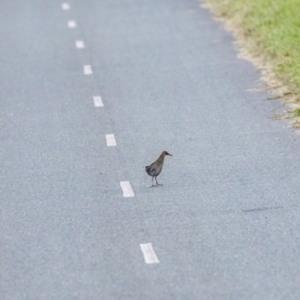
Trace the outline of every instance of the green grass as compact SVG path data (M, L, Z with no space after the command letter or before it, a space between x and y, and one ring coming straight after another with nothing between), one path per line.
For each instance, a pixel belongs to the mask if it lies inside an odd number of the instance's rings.
M258 57L266 64L271 65L273 72L282 83L288 85L289 91L295 95L296 100L300 101L300 0L206 0L211 7L214 13L230 22L230 28L234 30L243 41L243 45L247 48L252 55Z
M296 117L300 117L300 109L298 108L294 110L294 114Z

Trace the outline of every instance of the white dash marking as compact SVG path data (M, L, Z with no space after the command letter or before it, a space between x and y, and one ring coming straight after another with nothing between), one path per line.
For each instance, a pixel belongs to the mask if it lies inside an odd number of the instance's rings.
M134 197L134 193L132 189L131 185L129 181L121 181L120 184L123 191L123 197Z
M97 107L103 107L104 105L102 101L102 98L99 96L94 96L93 98L94 102L94 106Z
M81 49L85 48L84 42L79 40L80 41L76 41L75 44L77 49Z
M106 134L105 136L107 144L107 146L115 146L117 145L116 142L114 135L115 134Z
M148 243L144 244L140 244L141 250L142 250L145 262L147 264L159 263L159 261L155 253L151 243Z
M62 3L61 6L62 10L69 10L70 9L70 5L67 3Z
M84 65L84 69L83 67L84 73L85 75L89 75L93 74L92 70L91 65Z
M68 27L71 28L76 28L77 26L76 22L74 20L70 20L69 22L68 20Z

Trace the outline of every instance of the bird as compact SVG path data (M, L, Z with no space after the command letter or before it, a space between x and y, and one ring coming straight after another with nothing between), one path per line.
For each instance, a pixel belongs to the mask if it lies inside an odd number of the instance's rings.
M160 186L163 184L159 184L157 181L157 177L161 172L163 167L164 159L166 155L172 156L171 154L166 151L163 151L160 155L158 159L154 162L148 166L145 167L145 169L148 175L152 177L152 184L150 187ZM156 185L153 184L153 179L155 179L156 183Z

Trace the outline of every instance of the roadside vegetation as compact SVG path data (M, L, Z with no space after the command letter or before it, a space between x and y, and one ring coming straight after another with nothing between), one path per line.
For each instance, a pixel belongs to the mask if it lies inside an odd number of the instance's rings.
M300 0L205 0L204 6L210 9L217 19L219 19L225 24L225 28L233 32L239 46L242 56L252 61L256 66L262 70L262 77L268 84L270 88L277 98L283 98L293 110L286 115L294 118L296 128L300 126Z

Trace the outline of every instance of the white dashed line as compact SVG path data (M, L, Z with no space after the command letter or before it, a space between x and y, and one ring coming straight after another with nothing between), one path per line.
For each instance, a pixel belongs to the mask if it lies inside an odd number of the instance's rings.
M93 98L94 102L94 106L97 107L103 107L104 105L100 96L94 96Z
M76 28L77 26L76 22L72 20L68 21L68 27L71 28Z
M85 48L84 42L82 41L76 41L75 44L77 49L81 49Z
M140 247L143 253L144 259L146 264L160 263L154 251L151 243L147 243L145 244L140 244Z
M67 3L62 3L61 6L62 10L69 10L70 9L70 5Z
M123 191L123 197L134 197L134 193L131 186L129 181L121 181L120 184Z
M93 74L92 70L91 65L84 65L83 70L85 75L89 75Z
M107 146L115 146L117 145L116 142L114 135L115 134L106 134L105 136L107 144Z

